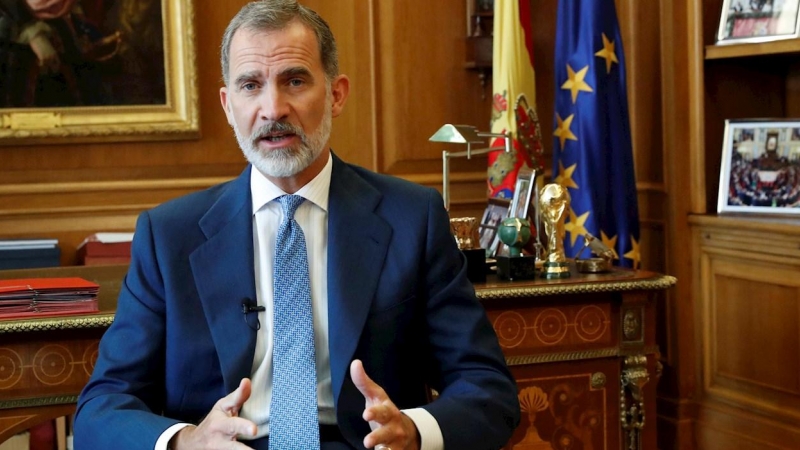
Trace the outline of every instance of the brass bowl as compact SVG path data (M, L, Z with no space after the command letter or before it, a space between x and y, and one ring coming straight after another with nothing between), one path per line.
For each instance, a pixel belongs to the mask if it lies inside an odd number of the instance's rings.
M583 273L601 273L609 271L611 266L610 261L603 258L597 257L593 257L585 259L578 259L576 258L575 262L578 272Z

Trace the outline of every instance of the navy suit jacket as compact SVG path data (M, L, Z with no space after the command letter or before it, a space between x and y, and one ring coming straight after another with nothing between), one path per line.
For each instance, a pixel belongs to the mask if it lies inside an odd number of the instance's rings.
M383 387L399 408L424 407L438 420L447 449L489 449L503 446L520 420L515 384L506 366L494 332L466 277L464 260L453 239L441 197L435 190L346 164L333 155L328 221L328 294L330 369L338 424L345 438L358 449L369 429L361 417L365 402L349 376L349 363L356 358L363 360L367 374ZM255 299L252 209L249 166L236 180L165 203L141 215L136 227L131 264L119 296L115 320L102 339L93 375L79 398L75 427L76 449L152 449L160 433L177 422L199 423L216 401L236 389L241 379L251 375L257 331L245 323L241 306L244 299ZM435 402L427 403L428 386L441 394Z

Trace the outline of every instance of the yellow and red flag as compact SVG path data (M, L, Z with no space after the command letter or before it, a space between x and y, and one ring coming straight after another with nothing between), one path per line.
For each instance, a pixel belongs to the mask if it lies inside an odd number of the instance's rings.
M495 0L494 8L493 55L493 96L491 122L491 132L496 133L510 132L514 143L514 150L512 154L503 153L503 138L494 139L491 146L500 148L489 154L487 179L490 197L505 198L512 199L518 171L524 164L535 170L541 169L541 147L538 136L532 135L538 128L535 112L535 75L533 63L533 45L531 29L531 11L530 0Z

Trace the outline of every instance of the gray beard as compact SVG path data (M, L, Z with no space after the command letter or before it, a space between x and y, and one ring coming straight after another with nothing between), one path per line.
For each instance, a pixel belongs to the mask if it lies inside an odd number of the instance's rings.
M294 176L308 167L317 159L324 149L330 135L332 123L332 113L330 104L326 104L326 111L320 124L314 132L307 136L301 128L286 122L269 122L256 129L249 137L240 132L235 122L233 126L237 141L247 160L257 169L266 176L278 178L284 178ZM301 140L300 145L293 147L286 147L264 151L258 148L260 138L274 132L289 132L297 135Z

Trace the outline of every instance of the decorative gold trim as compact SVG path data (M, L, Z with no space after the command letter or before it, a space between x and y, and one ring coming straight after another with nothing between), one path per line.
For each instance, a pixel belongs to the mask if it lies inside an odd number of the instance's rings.
M625 341L642 341L644 336L642 324L643 309L639 307L631 308L626 310L623 315L623 335Z
M59 396L21 399L0 401L0 410L5 409L26 408L59 405L72 404L77 403L78 397L77 395L63 395Z
M475 290L479 300L493 300L551 295L577 294L607 292L618 292L642 290L663 290L676 284L676 278L668 275L660 275L654 278L630 281L620 281L596 282L569 284L547 284L517 287L486 288Z
M659 354L659 349L657 345L647 346L642 349L625 350L616 348L607 348L575 352L570 352L554 353L535 355L512 356L506 358L507 365L513 366L559 362L592 359L639 355L655 355Z
M60 317L38 318L0 321L0 334L10 333L48 331L72 329L105 328L109 327L114 319L114 313L109 313L92 316Z
M607 379L606 375L602 372L596 372L591 375L591 387L596 390L605 387Z
M642 448L641 443L642 439L641 434L646 422L646 413L644 393L644 386L651 380L647 367L647 356L643 354L627 356L622 363L623 368L620 378L620 423L626 438L626 443L630 449ZM631 401L630 409L628 405L629 396Z

